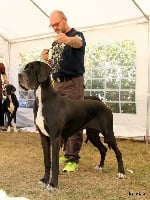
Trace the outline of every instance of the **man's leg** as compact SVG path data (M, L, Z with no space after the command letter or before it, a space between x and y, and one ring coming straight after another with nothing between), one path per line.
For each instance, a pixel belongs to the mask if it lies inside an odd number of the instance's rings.
M0 126L4 126L4 115L2 105L2 100L0 100Z
M82 131L80 132L78 132L72 136L68 138L64 141L64 148L65 154L64 152L64 157L60 158L60 161L62 164L61 160L65 162L63 163L67 163L63 170L65 172L72 172L77 170L78 168L78 163L80 158L79 153L82 146L83 140L83 136ZM57 84L56 82L55 88L61 95L70 98L68 99L79 100L83 100L84 98L84 81L83 77L76 77L78 78L73 78L73 79L67 82L59 83Z

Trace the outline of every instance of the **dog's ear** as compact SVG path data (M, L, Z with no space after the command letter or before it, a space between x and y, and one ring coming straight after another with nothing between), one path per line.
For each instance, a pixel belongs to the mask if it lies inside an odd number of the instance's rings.
M46 81L49 76L52 70L50 66L47 64L43 62L40 62L40 72L38 76L38 81L41 83L45 81L45 79Z
M11 88L10 91L11 89L11 94L13 94L16 90L16 88L12 85L11 84Z

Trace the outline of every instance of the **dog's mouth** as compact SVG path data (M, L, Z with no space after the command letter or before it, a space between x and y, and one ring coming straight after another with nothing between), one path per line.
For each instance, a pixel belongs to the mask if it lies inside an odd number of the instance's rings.
M28 90L29 89L25 83L26 81L23 80L25 79L22 73L19 73L18 76L18 82L21 88L25 90Z
M25 90L29 90L29 88L28 88L19 81L19 84L21 88Z
M18 76L18 81L21 88L25 90L29 90L30 88L28 82L28 81L24 75L23 73L19 73Z

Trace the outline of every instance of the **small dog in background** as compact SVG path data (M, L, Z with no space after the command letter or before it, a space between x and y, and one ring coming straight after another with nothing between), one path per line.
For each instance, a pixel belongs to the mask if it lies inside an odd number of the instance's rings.
M4 88L3 92L4 96L6 96L5 100L3 102L3 109L4 115L6 114L8 122L7 132L10 132L11 131L12 123L12 119L14 122L13 124L14 132L17 132L16 123L16 113L19 106L19 103L17 98L15 94L16 89L13 85L9 84L7 85L5 85Z

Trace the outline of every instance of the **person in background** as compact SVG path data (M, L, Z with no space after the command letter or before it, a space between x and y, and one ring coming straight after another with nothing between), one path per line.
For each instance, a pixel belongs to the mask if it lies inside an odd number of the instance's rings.
M2 61L1 63L0 61L0 126L4 126L4 115L2 107L3 93L2 83L3 84L8 84L7 76L5 72L5 66Z
M84 100L84 80L83 75L85 71L84 63L84 59L86 42L83 33L75 29L70 27L67 22L67 18L63 12L59 10L54 10L50 15L49 19L50 21L50 26L57 34L54 41L53 41L51 49L48 51L44 49L41 53L41 59L48 63L52 68L53 72L52 75L54 82L54 89L61 95L74 100ZM78 164L80 159L79 152L82 146L83 141L83 137L82 132L79 132L64 141L64 156L59 158L59 164L65 164L65 167L63 168L63 172L73 172L78 170Z

